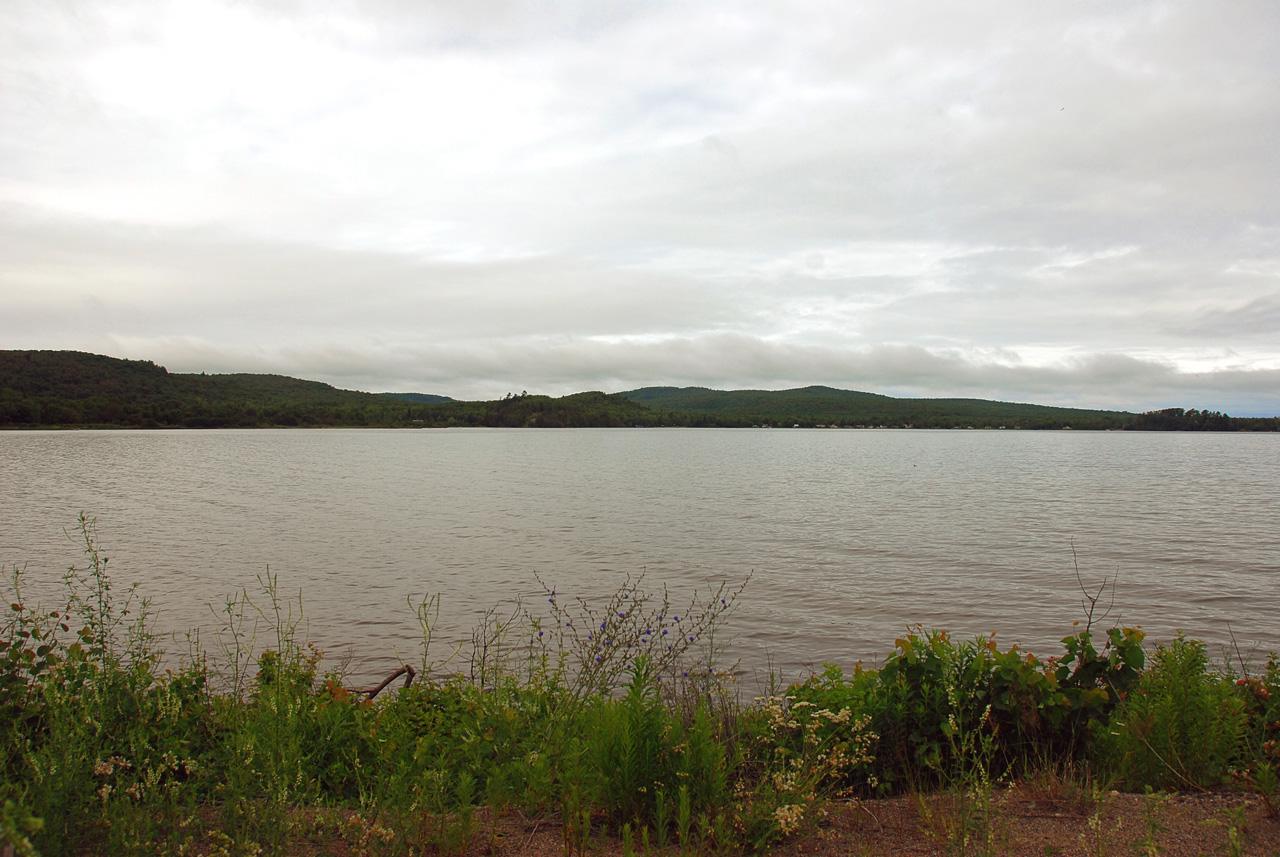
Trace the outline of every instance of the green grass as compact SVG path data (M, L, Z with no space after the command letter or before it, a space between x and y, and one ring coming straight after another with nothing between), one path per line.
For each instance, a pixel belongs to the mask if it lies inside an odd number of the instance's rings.
M940 795L937 825L955 853L987 853L1000 842L992 784L1034 770L1087 767L1097 779L1135 790L1213 788L1232 781L1274 802L1280 673L1274 660L1253 676L1212 669L1198 642L1179 638L1157 649L1147 667L1140 630L1072 631L1060 656L1044 659L982 639L957 642L941 631L908 634L879 669L836 667L756 700L745 700L712 645L740 591L716 591L683 608L630 580L602 604L591 604L548 591L544 608L486 622L444 674L430 662L430 626L439 602L423 603L424 649L419 681L371 700L322 669L322 655L298 636L302 605L282 599L274 579L229 601L216 651L165 652L147 624L147 604L134 590L116 591L89 521L82 520L86 561L66 573L64 602L51 611L28 603L22 595L24 573L12 572L0 642L0 837L20 854L280 854L309 837L343 839L358 853L462 853L477 837L496 836L495 819L507 811L561 823L567 853L587 852L601 836L621 836L634 852L663 846L670 853L761 851L814 823L826 801L915 791ZM270 632L265 652L245 648L253 621Z

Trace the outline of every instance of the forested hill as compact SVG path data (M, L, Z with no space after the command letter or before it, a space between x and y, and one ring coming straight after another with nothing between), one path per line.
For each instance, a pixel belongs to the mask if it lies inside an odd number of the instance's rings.
M0 427L182 427L201 428L295 426L581 426L658 425L660 416L625 398L597 393L583 393L558 399L525 395L492 402L455 402L447 397L416 393L377 394L344 390L323 383L276 375L252 374L175 374L149 361L126 360L72 351L0 351Z
M1215 412L1174 408L1142 414L1051 407L970 399L905 399L818 386L784 391L720 391L703 388L648 387L619 394L587 392L556 398L524 393L495 401L467 402L421 393L369 393L339 389L323 383L270 374L179 374L152 363L67 351L0 351L0 427L183 427L200 428L302 426L401 427L475 426L510 427L739 426L846 426L939 428L1211 430L1280 431L1280 418L1239 419Z
M648 387L620 394L651 408L681 411L722 421L726 424L781 425L847 425L875 427L1044 429L1069 427L1079 429L1121 429L1134 419L1134 413L1063 408L972 399L902 399L871 393L841 390L821 385L781 391L749 390L721 391L704 388Z
M619 394L655 410L685 413L693 425L857 426L874 427L1056 429L1220 430L1280 430L1280 419L1238 419L1219 413L1176 408L1139 415L1126 412L1064 408L974 399L909 399L817 386L780 391L750 390L722 391L699 387L647 387Z
M54 426L227 427L334 425L398 425L412 419L412 403L374 394L343 390L318 382L267 374L175 374L149 361L125 360L73 351L0 351L0 425Z

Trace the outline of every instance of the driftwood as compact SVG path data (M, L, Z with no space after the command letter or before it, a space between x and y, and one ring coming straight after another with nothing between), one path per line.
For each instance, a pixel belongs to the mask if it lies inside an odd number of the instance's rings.
M345 688L349 692L355 694L363 694L367 695L366 701L371 701L388 686L398 678L403 675L407 676L403 686L406 689L410 687L417 673L412 666L406 664L397 669L390 674L379 684L375 687L369 688Z

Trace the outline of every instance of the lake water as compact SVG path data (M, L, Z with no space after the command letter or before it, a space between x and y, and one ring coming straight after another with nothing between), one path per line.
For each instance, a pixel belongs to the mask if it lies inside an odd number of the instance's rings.
M1118 578L1112 621L1142 625L1155 640L1180 630L1209 642L1216 656L1233 636L1244 652L1280 649L1280 434L1241 434L836 430L464 430L307 430L0 432L0 563L26 566L30 589L50 599L61 572L83 558L73 537L78 513L96 517L100 542L118 588L135 580L154 603L159 628L200 628L207 645L218 624L211 609L270 569L286 593L302 591L309 636L333 658L349 651L358 678L382 674L399 655L418 663L420 633L408 601L439 593L442 605L433 654L468 634L487 609L545 603L538 578L564 595L599 600L642 572L648 589L668 586L677 600L718 585L751 579L729 624L733 655L752 671L771 663L790 678L825 662L875 661L892 650L894 639L916 622L967 637L992 632L1048 656L1083 614L1074 561L1090 587Z

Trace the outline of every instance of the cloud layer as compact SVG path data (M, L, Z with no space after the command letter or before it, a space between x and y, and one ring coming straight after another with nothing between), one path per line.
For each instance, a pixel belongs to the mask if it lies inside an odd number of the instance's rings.
M1280 171L1272 150L1280 134L1280 8L1270 3L1151 2L1130 4L795 4L268 2L97 3L14 0L0 12L0 344L16 348L75 348L156 360L178 371L279 371L364 389L413 389L462 397L667 384L773 388L818 383L904 395L960 395L1104 407L1202 406L1242 413L1280 414Z

